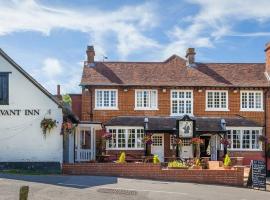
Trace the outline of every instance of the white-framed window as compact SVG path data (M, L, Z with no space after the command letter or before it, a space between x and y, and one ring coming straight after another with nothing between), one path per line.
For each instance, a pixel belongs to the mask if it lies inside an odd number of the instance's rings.
M206 111L228 111L228 91L224 90L206 90Z
M135 110L157 110L158 108L158 91L156 90L151 90L137 89L139 90L135 90Z
M243 111L263 111L263 91L248 91L242 90L244 91L240 91L241 98L240 99L240 110Z
M90 130L86 130L82 129L81 131L80 129L80 148L83 149L90 149L91 147L91 134Z
M258 151L262 150L262 145L260 141L259 140L259 136L262 135L262 128L258 127L253 128L251 127L227 127L228 131L228 136L229 144L228 149L230 150L234 150L239 151L237 150L244 151Z
M191 90L171 90L171 115L173 116L177 116L186 114L193 115L193 91Z
M95 92L95 109L118 109L118 90L116 89L96 89Z
M108 140L106 145L107 149L114 150L119 150L117 149L124 150L133 149L140 150L144 149L144 141L143 143L144 135L144 129L141 127L107 127L107 131L111 133L112 135L112 137Z
M173 149L174 140L174 136L172 135L170 135L170 149Z

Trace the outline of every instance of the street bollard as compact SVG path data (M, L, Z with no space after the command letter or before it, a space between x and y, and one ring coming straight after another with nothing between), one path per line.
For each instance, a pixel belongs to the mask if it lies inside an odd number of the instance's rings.
M22 186L20 189L19 200L27 200L28 198L29 186Z

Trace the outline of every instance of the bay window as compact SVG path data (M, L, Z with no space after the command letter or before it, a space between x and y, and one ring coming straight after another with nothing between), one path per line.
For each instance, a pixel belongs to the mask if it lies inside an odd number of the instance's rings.
M144 131L142 127L134 128L120 127L114 128L116 127L110 127L106 129L112 134L112 136L107 142L107 149L112 149L110 150L117 149L124 149L126 150L131 149L136 150L136 149L140 150L144 149L144 141L143 143L144 135Z
M241 98L241 111L263 111L263 92L261 91L242 91L240 92Z
M228 91L224 90L207 90L206 93L206 111L228 111Z
M262 135L262 128L252 128L246 127L236 128L232 127L230 128L226 128L229 130L228 133L228 138L230 145L229 143L228 149L233 150L240 150L244 151L249 150L261 150L261 144L258 138L259 138L260 135Z
M189 90L172 90L171 93L171 115L173 116L177 116L187 114L193 115L193 91Z
M96 90L95 91L95 109L117 109L118 103L118 96L117 98L118 93L116 89L98 89Z
M156 110L158 106L157 105L157 97L158 93L157 90L135 90L135 110Z

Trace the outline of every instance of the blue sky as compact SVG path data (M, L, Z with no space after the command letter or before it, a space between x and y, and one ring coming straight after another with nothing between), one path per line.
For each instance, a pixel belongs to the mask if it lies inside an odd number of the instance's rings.
M82 68L82 64L85 59L85 50L87 45L94 45L96 52L96 60L102 60L103 56L107 56L109 60L150 61L159 61L164 60L174 53L184 57L185 51L188 47L196 47L196 60L203 62L264 62L264 46L270 39L270 14L267 10L270 6L270 0L169 0L165 1L161 0L146 1L106 0L11 0L0 0L0 47L5 51L20 65L51 92L55 93L57 84L61 84L63 93L69 92L76 93L81 91L79 86Z

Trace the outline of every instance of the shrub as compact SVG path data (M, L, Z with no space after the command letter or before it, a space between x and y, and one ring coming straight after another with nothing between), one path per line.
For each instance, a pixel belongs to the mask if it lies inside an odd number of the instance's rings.
M224 159L224 166L226 167L231 165L231 160L228 154L227 153Z
M125 152L122 152L120 155L119 159L115 162L120 163L125 163L126 161L125 162L126 157Z
M153 163L156 164L160 163L160 161L158 155L154 155L153 159Z
M179 168L182 169L180 168L186 169L189 167L184 163L180 161L171 161L173 162L169 162L168 165L169 168Z

